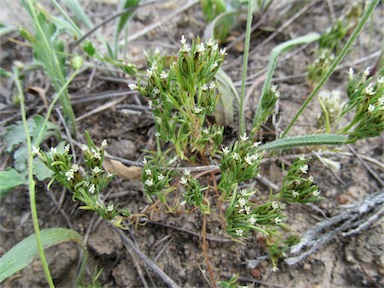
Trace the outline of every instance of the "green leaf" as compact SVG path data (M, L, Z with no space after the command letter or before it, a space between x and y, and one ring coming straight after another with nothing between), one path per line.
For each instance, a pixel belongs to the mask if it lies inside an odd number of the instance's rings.
M33 234L28 237L17 244L12 248L4 255L0 259L0 283L18 271L24 268L32 262L35 257L38 253L36 241L35 234ZM84 250L85 248L81 235L75 231L70 229L58 228L51 229L41 230L41 241L44 248L46 248L65 242L70 241L74 241L78 243Z
M22 122L21 121L17 121L17 123L9 126L5 128L6 132L5 131L4 137L5 141L8 145L6 152L10 152L14 150L16 147L18 145L26 142L26 139L24 127ZM32 118L27 121L28 129L31 132L35 124Z
M90 41L86 41L84 45L83 44L83 49L89 56L93 56L95 54L96 50L92 43Z
M125 26L128 20L132 15L133 13L133 8L132 10L132 11L126 13L119 17L116 27L116 32L115 36L117 39L119 35ZM129 9L127 8L132 8L136 7L140 2L140 0L121 0L119 6L119 12L122 10Z
M41 181L48 178L52 178L54 174L53 171L48 168L47 167L39 158L35 158L33 161L33 174Z
M0 77L5 77L9 78L13 75L11 73L0 67Z
M15 188L20 185L27 184L27 181L24 176L20 174L15 170L12 168L10 168L4 171L0 171L0 198L4 197Z
M0 37L5 36L5 35L10 33L16 30L16 27L15 27L8 25L5 24L0 22Z

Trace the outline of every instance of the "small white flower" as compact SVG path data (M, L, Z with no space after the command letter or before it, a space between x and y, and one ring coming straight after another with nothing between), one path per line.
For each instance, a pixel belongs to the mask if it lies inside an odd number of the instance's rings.
M230 152L230 149L227 147L223 147L222 150L225 156L226 155Z
M253 159L254 161L254 157L249 155L248 154L245 158L245 160L249 165L253 165L254 164Z
M92 170L94 174L97 174L101 172L101 169L97 166L92 169Z
M278 209L279 208L279 204L275 201L272 201L271 205L273 209Z
M311 175L310 175L307 180L308 181L312 183L314 179L315 178Z
M218 62L214 62L216 63L212 64L211 69L211 71L215 69L217 66L218 68L219 63L218 65Z
M72 166L72 170L75 172L77 172L79 169L79 165L77 164L73 164Z
M162 71L160 75L160 79L166 79L168 77L168 73L164 71Z
M238 160L240 159L240 155L236 152L234 152L233 155L233 159L237 161Z
M378 83L382 84L383 82L384 84L384 76L382 76L378 78Z
M194 109L194 113L198 114L203 111L203 109L198 107L195 107Z
M371 82L368 86L367 88L366 86L365 93L368 95L373 95L377 92L372 91L374 90L373 84Z
M158 68L157 62L155 60L150 67L149 69L153 71L156 71Z
M276 272L280 270L275 266L274 265L271 269L272 272Z
M93 184L91 184L88 191L89 191L90 194L93 194L95 191L95 185Z
M243 197L247 196L248 190L246 189L242 189L240 192L240 193Z
M207 91L208 89L208 88L207 84L203 84L201 87L202 91Z
M154 101L150 100L148 102L148 106L151 110L153 107L153 102Z
M252 215L249 219L250 222L253 226L257 221L257 219L255 215Z
M104 139L101 144L102 147L106 147L108 143L106 139Z
M240 207L244 207L247 203L247 200L244 198L240 198L238 202Z
M254 148L255 147L259 147L262 143L262 141L258 141L258 142L253 143Z
M186 205L186 201L184 199L180 204L180 206L185 206Z
M72 181L70 180L74 178L74 171L71 169L66 172L65 173L66 178L67 176L67 181Z
M109 177L109 178L113 176L113 173L109 172L107 173L107 177Z
M32 146L32 154L34 155L39 153L40 152L39 148L37 148L34 146Z
M183 185L187 184L188 181L186 177L181 177L180 182L182 185Z
M181 44L183 44L183 45L186 43L186 39L184 35L182 35L181 37L181 41L180 39Z
M81 150L83 151L87 151L88 150L88 146L86 144L82 144L81 146Z
M370 67L367 67L364 71L363 73L365 77L366 75L366 77L370 75L371 72Z
M274 85L271 87L271 91L274 93L277 91L278 85Z
M97 151L94 152L92 157L96 159L101 160L101 154Z
M213 46L215 43L213 39L211 37L207 42L206 40L206 45L209 47Z
M212 89L216 88L216 83L215 82L211 82L209 85L209 89Z
M203 43L201 43L196 46L196 51L197 53L201 53L204 52L205 48Z
M296 198L300 195L299 192L295 191L293 191L292 194L293 197Z
M68 143L65 147L65 152L67 152L68 153L70 149L70 145Z
M159 174L161 175L158 175L158 180L161 181L165 179L163 178L165 178L163 174Z
M384 105L384 96L381 96L377 101L379 106L380 106Z
M155 134L155 137L160 137L162 135L158 132L155 132L154 136Z
M160 92L160 90L156 87L152 90L153 94L158 95Z
M57 154L57 148L55 147L51 147L50 151L52 155Z
M145 171L146 175L151 175L152 173L150 169L146 169Z
M153 179L152 178L148 178L144 183L145 185L149 187L152 186L153 186Z
M302 173L306 174L308 171L308 166L309 165L305 164L299 167L299 168Z
M189 169L185 169L183 172L184 175L188 177L192 176L191 175L190 170Z
M218 49L218 45L219 44L215 43L212 48L213 51L217 51Z
M112 212L114 208L114 206L115 205L112 204L108 205L106 210L109 212Z
M351 66L347 72L348 76L349 81L350 80L352 80L354 76L354 71L352 67Z
M249 137L248 138L245 132L241 137L240 135L240 139L245 142L246 141L247 141Z
M188 53L190 51L190 47L188 45L184 44L180 50L182 52Z
M162 122L162 119L160 117L156 116L155 117L155 121L159 124L163 123Z
M317 197L318 196L320 195L320 192L317 188L316 190L312 192L313 196Z
M223 56L227 55L226 48L222 48L221 50L220 48L220 54Z
M146 72L147 75L150 79L153 75L153 71L151 69L147 69Z
M241 229L237 229L236 231L236 235L240 237L242 237L244 231Z
M130 83L129 85L128 83L128 87L132 90L137 90L138 89L138 85L134 83Z
M299 160L304 161L305 160L305 156L303 153L299 158Z
M250 206L246 206L245 205L244 210L246 213L247 214L251 213L250 212L251 207Z
M278 217L277 216L274 220L276 224L280 224L283 220L280 218Z
M203 133L208 134L209 133L209 129L207 127L203 129Z
M145 157L142 161L142 162L144 165L147 164L147 161Z
M373 112L375 109L376 108L375 105L371 104L370 104L368 108L368 112Z

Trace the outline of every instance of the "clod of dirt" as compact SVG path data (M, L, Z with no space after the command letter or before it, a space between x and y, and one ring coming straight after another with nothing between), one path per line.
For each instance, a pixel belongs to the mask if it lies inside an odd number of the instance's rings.
M130 140L126 139L122 139L120 140L111 140L107 148L107 151L111 154L115 156L121 157L129 159L135 159L137 150L135 143Z
M102 256L112 257L119 251L123 248L123 244L121 239L115 231L104 222L101 222L96 231L90 235L88 243L89 247L94 250L97 255Z

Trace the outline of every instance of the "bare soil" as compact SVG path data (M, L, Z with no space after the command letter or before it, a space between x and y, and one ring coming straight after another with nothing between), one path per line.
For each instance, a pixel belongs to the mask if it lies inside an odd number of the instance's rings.
M278 265L279 272L272 272L267 253L265 239L256 232L243 243L227 241L218 225L219 219L213 215L207 226L207 234L213 237L208 242L207 255L215 277L222 280L229 279L232 274L239 273L239 284L257 287L384 287L384 222L382 213L364 230L349 237L338 233L303 260L290 267L282 259ZM134 79L119 72L109 70L95 60L87 59L87 67L70 87L76 117L81 117L77 124L81 135L79 141L84 143L82 131L88 130L97 144L105 138L109 141L108 154L139 162L145 150L154 148L154 124L145 99L134 93L120 94L129 91L127 84ZM286 205L287 222L293 234L302 234L324 221L345 212L350 207L377 193L384 193L380 183L384 179L383 136L361 141L353 145L356 155L346 147L322 156L339 164L341 169L329 168L309 150L295 150L270 158L263 164L261 175L277 186L281 186L282 164L289 164L293 157L305 153L312 156L310 171L320 188L325 199L313 205ZM102 287L145 287L140 273L150 287L164 287L162 280L143 264L134 252L127 250L118 234L106 223L89 212L78 210L79 206L61 186L55 185L48 191L46 182L37 182L37 203L41 228L66 227L78 231L84 238L90 254L86 275L87 280L101 268L103 269L98 280ZM151 222L133 227L126 232L139 248L181 287L209 287L209 278L200 238L203 220L200 213L165 213L165 207L160 206L151 216ZM267 66L270 52L279 43L312 32L324 33L334 20L344 14L350 6L350 1L286 1L276 1L263 16L255 13L254 24L261 20L261 24L252 34L247 87L262 79L263 74L254 75ZM165 55L178 50L178 42L182 34L191 39L203 35L207 26L198 3L168 19L169 15L186 5L186 1L162 1L139 9L129 23L129 42L126 57L142 69L146 68L143 51L158 49ZM281 94L279 117L281 121L279 128L283 130L308 95L309 87L307 78L303 74L314 59L315 43L292 51L280 58L274 78ZM351 65L357 72L374 65L384 38L384 5L379 4L372 19L366 26L357 43L324 89L345 91L346 83L345 72ZM0 256L33 232L27 187L20 187L1 200ZM58 287L73 287L79 263L80 251L74 243L67 243L46 250L55 283ZM116 177L111 184L106 197L129 209L138 214L151 205L143 194L142 183L136 179L128 180ZM232 46L223 67L240 91L243 41L233 42L245 32L245 15L239 15L234 29L223 46ZM14 60L29 64L33 61L30 48L12 40L23 41L15 31L1 38L1 66L9 70ZM0 95L1 129L20 120L19 106L15 103L15 90L7 79L2 79ZM34 263L6 280L0 287L43 287L47 286L38 258ZM311 133L316 130L316 117L321 109L315 100L300 118L291 135ZM95 24L99 23L114 13L117 5L99 1L82 1ZM54 92L42 70L32 70L24 80L24 88L34 86L46 89L46 97L51 101ZM14 14L21 9L17 2L8 0L2 3L1 21L16 25ZM46 112L40 97L27 94L27 116ZM257 85L247 104L247 116L250 124L262 85ZM2 169L13 165L13 156L4 152L7 144L2 139L0 146ZM257 187L259 200L268 199L269 187L256 180L249 184ZM226 141L232 141L236 136L237 124L233 123L232 127L226 127ZM99 32L112 38L114 26L112 22L100 28ZM267 127L264 131L264 138L271 141L276 133ZM94 110L115 100L121 101L101 111ZM52 138L44 148L57 145ZM292 23L280 31L279 27L294 19ZM159 23L155 29L148 29L153 23ZM278 31L269 41L264 40ZM29 25L24 17L22 25Z

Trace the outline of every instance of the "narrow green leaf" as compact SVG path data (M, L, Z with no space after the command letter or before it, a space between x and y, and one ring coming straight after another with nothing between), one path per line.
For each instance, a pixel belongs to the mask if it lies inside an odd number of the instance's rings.
M27 184L27 182L24 176L19 173L14 169L13 168L9 168L9 169L2 171L0 171L0 198L4 197L9 193L15 188L20 185Z
M132 15L133 13L133 8L131 12L129 12L125 13L125 14L119 17L116 28L116 35L115 37L117 38L125 26L128 20ZM119 6L119 12L126 9L136 7L140 2L140 0L121 0Z
M18 271L24 268L32 262L35 257L38 253L36 242L35 234L33 234L28 237L17 244L12 248L4 255L0 259L0 283ZM46 248L65 242L70 241L74 241L78 243L84 250L85 248L81 235L75 231L70 229L60 228L52 228L52 229L41 230L41 239L43 247Z
M261 146L257 149L258 151L269 150L285 150L304 146L323 145L340 145L344 144L347 138L343 135L327 134L320 135L307 135L284 138L279 139Z

